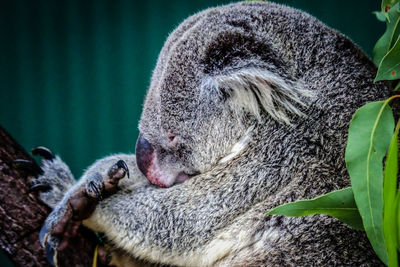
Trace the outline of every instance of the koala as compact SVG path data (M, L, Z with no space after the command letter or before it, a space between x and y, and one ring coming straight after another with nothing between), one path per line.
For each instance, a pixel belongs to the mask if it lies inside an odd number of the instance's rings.
M147 94L139 125L140 134L136 146L136 155L116 154L99 160L87 169L79 181L75 182L66 164L43 147L33 151L45 158L33 186L42 199L53 208L42 229L40 238L47 251L55 252L68 245L68 237L74 234L81 224L106 236L106 252L111 258L111 264L125 266L134 258L162 265L191 266L378 266L382 264L373 251L364 232L352 229L334 218L323 215L302 217L266 216L267 211L281 204L302 199L309 199L350 185L344 158L349 123L355 110L367 102L385 99L390 95L390 89L385 83L373 83L376 67L353 41L304 12L278 4L263 2L240 2L205 10L186 19L169 36L159 55Z

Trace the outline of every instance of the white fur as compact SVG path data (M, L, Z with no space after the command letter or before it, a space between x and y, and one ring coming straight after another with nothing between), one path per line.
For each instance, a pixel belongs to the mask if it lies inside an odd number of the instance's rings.
M254 128L254 126L250 127L238 142L234 144L231 150L227 155L220 159L218 163L225 163L229 161L240 154L247 146L251 139L251 133Z
M126 231L123 229L116 229L109 219L102 216L101 213L95 211L93 215L89 219L84 221L84 225L101 232L105 232L109 240L114 244L118 244L119 248L141 259L148 260L154 262L158 262L162 261L167 264L171 264L181 266L225 266L225 262L224 258L232 254L232 252L237 253L241 251L245 253L249 250L262 248L266 241L275 243L279 236L277 229L270 229L259 234L253 235L249 235L248 230L239 230L240 228L233 226L217 236L207 245L196 250L188 251L185 253L176 253L168 252L164 249L154 246L141 246L143 239L139 238L134 232ZM101 226L95 223L99 221L103 222Z
M238 106L243 108L261 120L261 108L265 110L273 119L286 124L291 125L287 112L300 116L305 116L299 107L306 107L309 99L315 96L313 92L303 87L301 83L289 83L279 76L265 69L247 68L228 74L213 76L209 77L203 81L202 88L208 90L219 90L224 89L230 96L232 106L234 111Z

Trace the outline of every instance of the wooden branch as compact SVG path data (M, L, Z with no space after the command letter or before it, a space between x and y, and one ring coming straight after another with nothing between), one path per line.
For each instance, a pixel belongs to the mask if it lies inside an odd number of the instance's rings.
M38 241L39 232L44 221L51 210L37 198L36 194L28 193L31 180L34 179L27 171L17 169L12 166L15 159L25 159L34 162L31 156L0 126L0 247L5 251L16 266L50 266L46 260L45 253ZM71 242L73 245L58 254L58 262L60 266L92 266L93 252L97 242L95 235L90 231L81 226L80 233Z

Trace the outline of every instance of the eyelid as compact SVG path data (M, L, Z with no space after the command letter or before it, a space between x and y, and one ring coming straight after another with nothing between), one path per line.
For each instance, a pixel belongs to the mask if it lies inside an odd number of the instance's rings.
M179 141L179 136L175 134L171 133L168 133L167 135L168 141L169 139L168 146L171 147L176 147Z

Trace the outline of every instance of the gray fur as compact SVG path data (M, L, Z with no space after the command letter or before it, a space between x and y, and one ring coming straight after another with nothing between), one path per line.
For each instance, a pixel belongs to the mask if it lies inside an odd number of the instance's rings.
M40 199L45 203L51 207L54 208L68 190L75 182L74 176L72 174L69 168L57 155L54 159L50 160L42 160L42 165L41 167L45 175L40 175L34 180L32 184L33 186L41 184L42 185L51 185L51 190L44 192L40 192Z
M301 11L271 3L257 2L242 2L206 10L188 18L169 36L160 54L146 99L139 128L142 134L158 150L161 170L178 170L197 175L181 184L166 188L158 188L148 183L136 168L133 155L129 167L133 182L122 186L118 193L100 202L91 218L84 222L88 227L105 233L112 245L127 255L165 264L196 266L216 265L225 266L321 266L334 265L371 266L380 265L363 232L353 230L335 219L325 216L312 216L297 218L264 215L267 211L281 204L301 199L308 199L349 185L349 178L345 168L344 153L349 122L355 110L367 102L386 98L390 94L385 84L372 84L376 68L360 49L344 36ZM82 177L82 182L93 172L102 172L116 162L118 155L97 161ZM234 96L234 90L240 90L252 103L246 103ZM179 137L177 146L171 147L168 138L171 133Z

